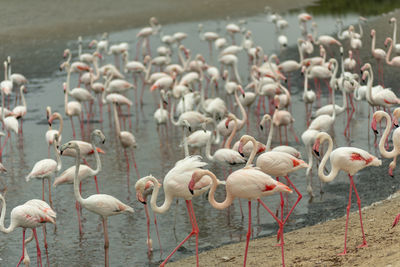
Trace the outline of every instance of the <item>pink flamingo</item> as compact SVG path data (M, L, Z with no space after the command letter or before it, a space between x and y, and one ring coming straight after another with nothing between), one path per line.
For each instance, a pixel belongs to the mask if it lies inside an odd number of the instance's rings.
M376 60L378 64L378 73L381 79L382 85L383 86L384 86L383 83L384 79L383 78L383 67L382 63L385 59L386 57L386 53L383 49L377 48L375 48L376 38L376 33L375 29L371 29L371 36L372 40L371 47L371 51L372 55Z
M287 131L287 126L289 126L297 143L299 143L299 140L293 128L293 124L295 120L289 111L284 110L280 110L278 109L280 101L278 96L276 95L274 98L275 109L274 113L272 117L272 122L274 126L278 128L279 132L280 144L282 144L281 127L282 126L286 127L285 128L286 138L286 145L288 144Z
M21 121L20 128L19 132L22 133L23 119L27 112L27 106L24 94L24 91L26 94L26 87L25 85L21 85L20 88L20 93L22 100L22 105L19 105L15 107L14 108L12 111L13 116L17 119L20 119Z
M398 128L398 119L400 116L400 108L396 108L393 113L393 121L387 112L381 111L376 111L373 115L372 124L371 122L371 127L376 134L378 134L377 128L377 124L384 118L386 119L386 127L382 136L379 142L379 150L382 156L386 158L393 158L392 162L389 165L389 169L388 171L389 175L393 177L393 171L396 166L396 161L397 157L400 153L400 128ZM389 135L392 127L392 123L396 128L393 132L392 136L393 144L393 148L391 151L387 151L384 146L387 141Z
M278 223L281 227L282 223L262 201L260 198L265 196L269 196L279 192L293 192L290 188L283 184L275 180L270 176L264 173L257 168L248 165L247 167L237 170L228 176L226 180L226 199L222 202L217 202L214 197L217 187L220 183L215 175L211 172L207 170L198 170L192 173L192 177L189 183L189 188L190 192L194 192L195 189L204 184L204 179L210 180L211 188L208 197L210 204L215 208L220 210L225 209L231 205L235 198L242 198L248 200L248 208L249 212L248 223L248 231L246 237L246 242L244 258L244 266L246 266L248 249L251 233L251 201L256 198ZM282 247L282 265L285 266L284 261L284 256L283 245Z
M147 241L146 241L148 248L148 255L151 255L152 251L153 251L152 242L150 235L150 218L148 210L147 201L147 196L152 194L153 193L154 185L153 181L148 181L143 185L144 180L142 179L141 179L136 182L135 187L136 191L139 192L144 192L140 195L142 195L144 201L144 205L146 217L147 227ZM160 249L162 255L162 253L161 243L160 239L157 221L155 212L154 215L154 222L157 236ZM137 200L140 201L140 199Z
M96 188L97 194L99 194L99 189L97 179L97 174L101 171L102 167L101 162L98 151L94 143L95 136L100 135L100 133L93 131L91 134L91 144L96 160L96 169L94 170L87 165L80 166L78 175L79 181L83 180L90 177L94 177ZM55 187L62 184L74 184L75 166L71 166L71 167L67 169L57 177L55 179L53 185ZM76 207L78 215L79 232L81 237L83 234L82 223L80 217L80 210L79 203L80 202L76 201Z
M143 47L147 47L147 54L151 56L150 43L150 39L148 38L152 35L157 34L161 27L161 26L158 22L158 21L155 17L151 17L150 20L150 26L152 27L147 27L143 28L138 32L136 36L138 39L136 47L136 56L135 60L138 60L140 49L140 44L144 43ZM145 56L143 53L143 57Z
M398 67L400 67L400 56L393 57L390 61L390 58L393 46L393 41L390 37L386 38L385 43L386 48L389 42L390 44L387 54L386 52L386 63L391 66Z
M11 137L11 133L9 132L13 131L16 135L18 132L18 122L16 118L12 116L5 117L6 110L4 106L4 90L1 90L2 100L2 110L1 114L2 118L2 122L5 129L7 131L7 135L0 151L0 158L9 138Z
M42 179L42 197L43 201L45 200L44 193L44 181L46 178L48 182L49 194L49 201L51 206L52 206L51 189L50 180L53 175L61 170L62 165L59 154L57 148L59 144L58 138L58 134L55 134L54 137L53 142L53 146L57 161L56 161L52 159L44 159L37 162L35 164L31 171L25 178L28 183L30 181L29 180L34 178L38 179Z
M12 209L11 214L10 224L8 228L5 228L4 224L6 209L6 203L4 197L0 193L0 199L2 202L2 207L0 221L0 231L7 234L13 231L18 227L22 227L23 239L22 256L16 267L18 267L22 261L25 257L25 234L26 228L31 228L36 241L37 253L37 261L38 265L42 266L41 255L39 244L37 237L36 228L48 222L55 224L56 213L48 206L46 202L40 200L34 199L27 202Z
M137 178L139 179L140 177L134 155L134 149L135 149L137 145L136 140L134 136L131 132L126 131L122 131L120 130L120 126L119 119L117 111L117 103L113 102L114 121L116 133L121 145L124 149L124 152L126 160L128 171L129 173L129 162L127 153L127 149L131 150L132 158L136 172ZM128 181L128 188L129 186L129 179Z
M79 145L72 141L60 146L60 153L62 154L64 150L68 148L76 150L75 165L74 190L74 194L76 199L82 206L88 210L101 216L103 223L105 243L104 245L105 253L105 266L108 267L109 265L109 256L108 252L109 248L109 243L107 222L107 218L110 216L116 215L127 212L133 213L135 211L131 207L123 203L114 197L106 194L96 194L92 195L87 198L82 198L82 197L79 191L79 177L78 177L80 165L80 152ZM103 142L105 141L105 137L100 130L94 130L95 135Z
M333 147L333 142L331 137L326 132L321 132L316 136L316 140L313 147L314 150L318 155L320 144L327 140L329 144L328 149L325 154L318 169L318 177L324 182L330 182L335 178L340 170L342 170L348 173L350 180L350 184L349 199L347 209L347 213L345 231L344 251L338 255L345 255L347 252L347 234L349 214L351 206L351 199L352 189L355 192L359 209L360 222L363 239L363 243L358 247L366 247L367 243L365 237L363 225L362 221L361 202L353 180L353 175L363 168L370 166L381 166L382 162L376 157L361 149L352 147L339 147L332 151ZM324 169L329 157L332 168L331 171L328 175L324 175Z
M198 249L198 240L199 230L192 204L192 200L193 196L198 196L205 192L209 189L211 181L211 177L204 177L196 187L192 187L192 193L187 189L190 184L190 180L194 172L199 170L202 167L208 164L201 161L201 156L189 156L177 162L174 167L166 175L163 180L163 185L165 196L164 202L161 206L157 206L157 198L161 185L156 178L150 175L142 178L138 181L139 185L137 188L136 195L139 201L146 204L143 194L144 194L145 186L148 181L152 181L155 186L150 202L153 212L160 213L165 213L170 207L175 197L185 199L189 217L192 227L192 231L171 253L161 264L160 266L164 266L173 255L191 236L196 235L196 258L197 266L199 266Z
M49 126L49 130L46 133L45 138L46 136L46 141L48 145L48 154L50 154L50 147L53 143L54 137L57 133L58 137L58 141L60 144L62 137L63 123L63 119L61 114L57 112L51 113L51 108L48 106L46 110L47 112L47 118ZM56 119L60 120L60 122L59 129L57 130L51 128L54 120L56 120Z

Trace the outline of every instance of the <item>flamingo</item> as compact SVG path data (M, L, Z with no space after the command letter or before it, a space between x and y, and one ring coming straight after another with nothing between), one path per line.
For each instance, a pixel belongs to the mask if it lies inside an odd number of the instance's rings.
M132 158L136 172L137 178L139 179L140 177L138 169L136 163L134 155L134 149L135 149L137 145L136 140L134 136L131 132L126 131L122 131L120 130L120 126L119 119L117 111L117 103L113 101L113 106L114 118L115 128L118 139L122 147L124 148L124 152L126 160L128 170L129 172L129 162L127 153L127 149L131 150L132 156ZM128 187L129 185L129 179L128 181Z
M30 179L36 178L37 179L42 179L42 197L43 201L45 200L44 193L44 187L45 179L47 179L49 190L49 201L51 206L53 206L52 202L51 193L51 189L50 180L53 175L61 170L62 165L59 154L57 148L59 144L58 134L56 133L53 140L53 146L56 157L56 161L52 159L44 159L37 162L35 164L31 171L25 178L28 183Z
M12 73L12 69L11 58L10 56L7 57L8 67L8 77L10 81L11 81L13 86L15 85L18 87L25 85L29 82L28 81L24 75L19 73ZM17 90L15 100L16 100L15 104L16 106L17 102L19 92Z
M274 129L274 125L273 125L271 116L269 114L265 114L259 124L261 130L263 130L263 124L268 121L270 122L270 127L267 139L267 142L264 148L265 151L275 151L284 152L289 154L299 159L301 159L301 154L298 150L293 147L284 145L277 146L271 149L271 143ZM252 142L248 142L243 148L244 150L242 151L245 151L247 145L252 144ZM264 151L259 151L262 152Z
M299 142L298 138L293 128L293 124L295 120L289 111L284 110L280 110L278 109L280 102L279 96L276 95L274 98L275 109L274 113L272 117L272 122L274 126L278 128L279 132L280 142L280 144L282 144L281 131L281 126L285 126L286 140L286 145L288 144L287 133L287 126L289 125L290 128L297 143Z
M379 150L382 156L386 158L393 158L392 162L389 165L388 173L393 178L393 171L396 166L396 162L398 154L400 154L400 128L398 128L398 119L400 116L400 108L396 108L393 113L393 121L387 112L381 111L376 111L373 115L372 124L371 122L371 127L376 134L378 133L377 128L377 123L381 122L382 117L386 119L386 126L383 134L379 142ZM397 127L393 132L392 136L393 144L393 148L391 151L387 151L384 146L385 143L390 133L392 124Z
M203 30L203 25L201 24L199 24L198 27L199 38L208 42L210 58L212 58L212 43L219 38L219 35L217 33L213 32L202 32Z
M153 117L157 124L158 125L163 124L167 124L169 116L168 110L164 109L164 103L166 103L165 97L166 99L166 94L164 90L162 90L164 89L160 90L160 94L159 109L156 110Z
M327 47L328 51L331 51L330 48L331 45L335 45L342 46L341 42L337 40L333 37L328 35L322 35L318 36L317 29L317 23L313 22L312 24L313 38L314 44L319 45L321 44Z
M310 201L313 199L314 195L312 187L312 178L313 158L314 156L312 152L312 147L315 141L316 137L320 132L319 130L311 129L306 129L301 136L302 141L306 149L307 156L308 160L308 167L306 170L307 187L307 191L310 197ZM321 188L321 194L322 192L322 185Z
M97 179L97 174L101 171L102 167L101 162L98 151L94 143L95 139L95 136L101 136L102 133L99 132L99 130L96 130L91 133L91 145L94 152L95 157L96 161L96 169L94 170L87 165L81 165L79 171L78 176L80 181L90 177L94 177L96 188L97 194L99 194L99 189ZM71 166L71 167L67 169L57 177L56 176L53 185L55 187L59 185L66 184L74 184L75 166ZM80 210L79 203L80 202L76 201L76 207L78 215L79 232L81 237L83 234L82 223L80 217Z
M152 241L150 237L150 218L148 210L147 201L147 196L152 194L154 189L154 183L151 181L147 181L144 187L144 189L142 195L143 199L145 203L143 203L145 210L147 226L147 238L146 242L148 247L148 255L152 255L151 254L153 250L152 244ZM158 241L160 247L161 253L162 254L161 242L160 239L158 227L157 222L156 215L154 212L154 222L157 235ZM140 191L140 189L142 181L141 182L140 180L136 182L135 187L136 191ZM139 198L138 201L140 201Z
M348 58L345 58L344 61L344 69L347 71L351 71L352 73L355 69L356 65L356 61L353 57L353 53L350 49L348 52Z
M151 17L150 20L150 26L152 27L147 27L143 28L137 33L136 38L137 36L136 52L136 56L135 60L138 60L140 50L139 48L141 43L144 45L142 46L147 48L147 52L151 57L150 43L150 39L148 38L152 35L157 34L161 27L161 26L158 22L158 21L155 17ZM143 56L145 56L144 53Z
M47 118L49 126L49 130L46 133L45 138L46 136L46 141L48 145L48 151L50 151L50 147L53 143L54 137L57 133L58 137L58 142L60 143L62 138L63 124L63 119L61 114L57 112L51 113L51 109L48 105L47 110L48 118ZM52 129L51 129L53 122L56 119L60 120L60 125L58 130Z
M400 67L400 56L393 57L390 61L389 58L390 58L393 46L393 41L390 37L386 38L385 43L386 48L389 42L390 44L387 54L386 52L386 63L391 66L398 67Z
M347 172L350 180L349 201L348 200L346 223L345 230L344 251L338 255L345 255L347 252L347 233L349 214L351 206L351 199L352 189L355 192L359 209L360 222L363 239L363 243L359 246L359 248L367 246L362 220L361 201L353 180L353 175L363 168L370 166L381 166L382 162L376 157L361 149L353 147L339 147L332 151L333 147L333 141L329 134L322 132L316 136L316 140L313 147L314 151L318 154L320 145L326 141L328 141L329 146L324 156L318 169L318 177L324 182L331 182L337 175L340 169ZM324 175L324 167L329 157L332 168L328 175Z
M199 196L209 189L211 181L211 177L205 177L197 186L192 188L192 192L189 191L188 186L193 173L208 164L202 161L200 156L188 156L183 159L178 161L175 165L166 175L163 180L163 185L165 198L164 202L161 206L157 206L157 199L161 185L156 178L150 175L142 178L136 182L136 195L138 200L144 204L146 203L144 197L143 197L146 184L148 181L152 181L155 186L151 198L150 202L153 212L158 213L165 213L170 207L175 197L185 199L189 217L192 227L192 231L171 253L161 264L160 266L164 266L173 255L191 236L196 235L196 266L199 266L198 249L198 242L199 228L198 228L192 204L192 200L193 196Z
M393 29L393 39L394 49L397 54L400 53L400 43L399 45L396 41L397 31L397 19L394 17L393 17L389 20L389 24L393 24L394 28Z
M13 231L18 227L22 227L23 239L22 237L23 242L22 255L17 265L18 266L22 261L25 257L25 234L26 228L31 228L36 241L37 253L37 261L38 265L42 266L41 257L41 253L37 237L36 228L48 222L55 224L56 213L44 201L35 199L28 201L22 205L13 208L11 212L11 216L10 223L9 227L5 228L4 224L6 209L6 202L3 196L0 193L0 199L2 202L2 207L0 221L0 231L7 234Z
M309 120L309 114L310 114L312 109L312 105L314 102L316 98L316 95L314 91L312 90L308 90L308 70L305 70L304 79L304 83L303 100L305 104L306 109L307 123Z
M133 214L134 210L131 207L123 203L114 197L106 194L96 194L92 195L87 198L82 198L82 197L79 191L79 180L80 156L80 152L79 145L72 141L60 146L60 153L62 154L64 150L68 148L76 150L75 165L74 190L74 194L76 199L82 206L88 210L101 216L103 222L105 245L104 243L105 255L105 266L108 267L109 265L109 257L108 253L109 247L109 240L108 235L107 218L110 216L116 215L128 212ZM105 137L99 130L95 130L96 134L100 139L103 143L105 141Z
M11 134L10 132L13 131L16 135L18 132L18 122L16 118L12 116L5 117L6 109L5 111L4 104L4 90L1 90L2 100L2 113L1 111L2 121L3 125L7 132L7 135L5 139L2 147L0 151L0 158L6 145L9 138L10 138Z
M15 107L14 108L12 111L13 116L17 119L21 119L21 123L19 132L22 132L23 118L26 115L27 111L27 106L24 94L24 91L26 94L26 87L25 85L21 85L20 88L20 93L22 100L22 105L19 105Z
M231 205L235 198L242 198L248 200L248 206L249 214L248 231L246 237L246 242L244 258L244 266L246 266L248 249L251 233L251 202L253 199L257 199L278 223L281 227L282 221L278 219L268 207L262 202L261 197L273 195L274 193L285 192L293 192L290 188L283 184L275 180L270 176L264 173L258 169L250 166L237 170L229 175L226 180L226 199L222 202L217 202L214 197L217 187L220 183L215 174L207 170L198 170L193 173L188 187L190 192L196 192L195 189L204 185L204 179L211 180L207 183L211 183L211 188L208 197L210 204L215 208L220 210L225 209ZM282 244L281 250L282 254L282 265L285 266L284 261L284 249Z
M376 33L375 29L371 29L371 36L372 40L371 47L371 51L372 55L376 60L378 64L378 73L380 74L382 83L383 85L383 67L382 63L385 59L386 57L386 53L383 49L377 48L375 48L376 38Z
M234 121L234 128L225 144L224 148L221 148L214 152L214 155L211 155L211 143L214 135L210 135L206 147L206 151L205 153L207 158L211 161L215 161L224 164L228 164L233 165L238 164L242 164L246 162L245 158L241 155L240 155L238 151L233 149L230 149L230 144L234 137L237 131L238 125L237 119L235 115L231 113L230 113L227 118L227 119L225 124L227 128L231 119L232 120Z
M283 208L284 204L283 200L283 196L281 194L281 217L282 225L280 225L280 232L283 232L283 227L290 215L301 199L302 195L291 181L288 176L289 173L296 171L303 168L307 168L308 164L301 160L285 152L275 151L267 151L262 154L257 158L256 165L261 171L272 176L279 177L285 177L288 182L294 189L297 193L298 197L295 203L292 207L287 215L285 220L283 220ZM240 138L240 142L238 151L241 152L244 145L248 142L253 142L253 150L252 157L249 157L248 164L250 164L253 160L255 155L254 150L255 152L254 145L256 144L256 140L252 136L244 135ZM283 239L283 233L282 236Z

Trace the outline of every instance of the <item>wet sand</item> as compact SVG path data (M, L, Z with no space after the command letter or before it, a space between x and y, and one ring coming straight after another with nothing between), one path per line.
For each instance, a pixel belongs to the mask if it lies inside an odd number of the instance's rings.
M400 226L391 227L395 217L400 211L400 192L385 200L374 204L362 210L363 220L368 247L362 248L357 248L362 242L358 211L350 213L348 236L348 245L347 255L343 256L337 255L343 251L344 240L345 216L334 220L290 232L284 234L285 246L285 266L400 266ZM276 236L250 240L247 266L281 266L281 248L276 246L277 242ZM199 255L200 266L217 266L221 267L236 266L242 266L245 242L223 246L219 248L204 252ZM168 266L195 266L196 262L195 257L194 256L168 264Z

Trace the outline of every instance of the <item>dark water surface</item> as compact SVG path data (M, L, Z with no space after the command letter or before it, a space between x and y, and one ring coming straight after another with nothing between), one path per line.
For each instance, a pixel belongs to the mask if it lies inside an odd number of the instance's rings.
M161 255L154 230L152 236L154 251L151 260L147 257L146 234L146 222L143 205L136 201L134 187L137 178L132 167L129 172L130 189L127 185L127 171L123 151L117 141L112 123L104 109L104 122L93 121L83 137L87 140L91 129L101 128L108 139L102 147L107 153L101 156L104 171L98 176L101 192L112 195L133 207L136 212L132 215L120 215L109 218L110 251L110 266L156 266L191 230L184 202L179 202L175 232L173 226L175 205L166 213L157 216L160 231L163 254ZM62 51L68 47L77 55L76 40L66 44L42 48L47 54L41 62L32 62L33 69L25 72L30 81L27 95L28 113L24 119L24 137L13 136L2 160L9 172L1 177L8 188L6 198L8 207L5 224L9 225L9 213L12 208L32 198L41 198L41 180L24 181L36 161L47 158L47 148L44 135L48 128L45 109L47 105L64 115L64 98L62 85L67 75L58 71L58 66L62 61ZM57 232L52 225L48 225L49 258L52 266L102 266L104 257L102 228L98 216L83 209L84 236L80 239L79 234L72 186L64 185L53 189L53 199L57 217ZM179 145L181 141L181 130L170 126L168 130L169 139L159 136L153 118L154 106L152 97L147 90L143 109L132 115L133 131L139 146L134 152L141 177L150 173L161 180L177 161L183 158L183 152ZM286 230L295 229L344 215L349 185L348 177L342 173L332 182L323 186L325 193L320 197L316 182L315 187L316 198L309 204L306 189L305 171L299 171L290 177L304 196L286 226ZM207 200L202 196L193 201L200 231L199 247L202 251L225 244L244 240L247 229L247 219L242 219L237 201L230 210L230 217L226 211L217 211L209 205ZM385 159L382 168L368 168L357 174L355 180L364 206L385 198L398 189L398 177L390 178L387 174L388 163ZM343 138L345 119L343 114L338 116L335 126L337 146L353 145L378 155L367 134L368 127L367 123L368 105L363 103L358 106L351 125L351 141ZM197 24L201 22L206 30L214 31L218 29L224 31L225 21L201 21L197 22L164 25L163 30L166 35L179 31L185 32L190 36L184 42L185 46L191 49L193 56L200 53L208 56L207 43L198 40ZM262 46L266 53L278 52L273 24L268 23L264 15L247 18L247 28L252 30L255 43ZM21 253L21 233L19 229L10 234L0 236L0 266L11 266L17 263ZM305 109L301 97L303 88L301 76L296 74L292 79L292 112L296 118L295 129L299 137L305 129ZM299 34L296 14L284 15L291 25L286 32L292 47L281 54L281 58L298 58L297 49L294 45ZM277 225L271 217L261 211L260 222L254 224L254 237L263 236L276 233ZM129 42L131 59L134 54L136 29L110 33L110 43ZM336 17L329 15L315 16L320 33L334 33ZM250 133L266 143L266 134L259 131L253 110L250 116ZM194 254L195 242L190 240L171 260L177 259ZM82 195L86 197L96 192L93 179L89 179L83 184ZM246 54L242 53L239 58L242 79L247 80L248 71ZM62 144L73 138L70 122L65 118ZM223 169L211 162L207 167L222 179ZM278 196L264 199L273 210L278 206ZM33 241L28 246L32 264L36 262L35 246ZM345 25L356 23L358 15L348 15L343 18ZM306 154L302 145L289 138L290 144L299 149L306 160ZM75 164L73 158L63 158L63 170ZM99 36L84 36L84 48L94 38ZM395 78L387 76L387 85L394 84ZM152 38L153 52L160 42ZM291 204L297 199L294 194L288 197ZM369 38L365 41L364 50L369 49ZM336 96L337 103L342 104L341 94ZM72 75L72 83L76 86L77 76ZM15 63L13 71L22 72ZM218 200L225 196L220 189ZM160 203L164 198L163 193L159 194ZM176 49L172 60L176 61ZM242 130L236 140L246 131ZM133 100L133 91L128 94ZM22 51L28 54L36 51ZM78 138L81 133L77 127ZM325 97L321 103L327 103ZM94 165L94 158L89 161ZM109 56L108 61L114 60ZM40 240L42 235L39 229Z

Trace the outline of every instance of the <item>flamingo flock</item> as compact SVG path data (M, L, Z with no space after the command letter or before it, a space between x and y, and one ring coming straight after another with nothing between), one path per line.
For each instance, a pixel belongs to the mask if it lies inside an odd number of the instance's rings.
M322 183L332 182L341 170L348 174L350 184L342 255L347 253L347 231L353 191L356 196L362 235L361 247L367 247L367 238L363 227L361 201L354 179L357 172L361 184L364 167L380 167L382 163L378 156L357 147L357 140L352 140L352 126L361 100L373 109L373 116L368 109L368 132L375 133L375 143L382 157L392 159L388 171L389 176L395 176L396 160L400 152L399 108L400 101L395 91L384 86L383 66L400 67L400 57L391 54L400 52L396 39L396 18L391 18L389 23L394 26L393 38L387 37L383 43L378 43L377 36L381 33L371 29L370 59L362 63L359 53L363 46L363 23L365 18L360 17L358 32L352 24L345 31L340 20L337 37L318 34L318 26L310 14L302 13L298 16L300 33L295 46L299 60L291 59L281 62L281 53L289 48L288 38L284 33L289 24L282 16L266 7L268 23L274 24L280 53L266 55L261 45L257 45L245 21L227 23L224 33L205 30L205 25L199 25L197 39L209 48L208 56L187 48L185 41L189 33L179 32L166 34L160 22L154 17L150 18L150 25L137 32L135 50L126 42L112 43L106 33L98 40L88 40L89 45L84 53L84 38L78 37L78 53L71 47L65 49L63 55L64 61L59 67L65 81L56 88L60 99L64 98L64 111L52 103L42 103L48 126L43 132L48 149L48 158L40 160L40 155L25 176L27 182L42 181L42 200L32 199L12 209L9 228L4 226L6 211L6 187L0 196L1 204L0 231L7 234L21 226L23 235L22 254L17 264L30 264L26 245L35 238L37 250L37 265L42 267L42 257L36 228L43 226L47 263L52 252L46 241L46 223L56 224L56 213L72 207L60 207L53 202L51 189L65 190L63 184L72 184L78 222L77 231L80 237L84 236L82 208L99 215L103 228L104 242L104 265L109 266L113 248L110 244L108 217L124 213L128 216L136 217L143 216L131 206L145 205L147 235L137 234L146 246L149 257L155 252L151 238L151 217L147 206L149 197L160 252L162 252L159 230L175 226L158 225L156 215L168 213L180 199L185 200L191 231L159 264L163 267L189 239L195 238L196 266L200 266L199 237L203 225L196 218L205 215L198 212L196 217L194 205L200 195L205 195L211 207L220 210L227 210L238 201L243 219L244 215L241 199L248 201L248 224L243 265L247 264L249 245L253 230L252 200L257 202L257 216L265 216L258 211L261 205L277 224L277 239L283 266L292 264L285 260L284 227L304 197L299 187L300 183L306 184L310 202L314 197L312 169L316 166L322 195ZM1 118L5 139L0 149L0 157L13 153L11 135L23 136L23 118L29 113L29 82L23 75L11 72L11 57L4 64L4 80L0 84L2 96ZM143 105L154 106L154 128L160 137L160 147L170 146L170 138L182 138L183 155L161 179L151 175L152 170L141 168L140 159L145 155L135 152L142 144L141 138L135 137L133 127L140 127ZM127 199L128 205L111 195L99 192L109 188L101 188L102 160L104 154L113 149L117 156L111 164L116 164L122 153L125 159L127 175L126 186L130 195L130 167L134 164L136 200ZM82 194L82 181L94 177L97 192L85 198ZM342 135L334 131L339 117L343 117L345 128L343 136L350 146L336 147L337 141ZM306 113L294 111L292 103L300 91ZM386 125L378 145L377 141L383 118ZM69 167L64 161L66 157L75 158L75 164ZM97 167L91 168L87 160L93 154ZM336 95L340 92L343 100L342 106L336 104ZM108 114L110 137L104 136ZM14 108L10 110L10 95L15 94ZM6 172L7 160L0 164L0 172ZM25 240L26 228L32 229L32 236ZM300 134L297 126L303 122L306 130ZM225 194L223 202L216 200L216 194ZM267 137L266 144L256 139L261 136ZM48 184L48 205L45 194L46 180ZM393 228L400 220L400 214L395 217ZM374 68L379 74L374 86ZM71 126L63 124L66 117L70 119ZM157 200L160 193L164 199L162 205ZM160 45L154 50L149 40ZM80 130L74 128L76 118L79 122ZM298 180L293 174L304 172ZM307 160L303 159L301 150L306 152ZM59 121L58 129L53 128L55 121ZM288 128L294 138L289 141ZM328 160L331 171L326 174ZM134 61L129 59L129 55L135 55ZM258 131L260 136L249 135ZM69 137L66 128L73 133Z

